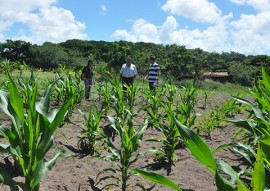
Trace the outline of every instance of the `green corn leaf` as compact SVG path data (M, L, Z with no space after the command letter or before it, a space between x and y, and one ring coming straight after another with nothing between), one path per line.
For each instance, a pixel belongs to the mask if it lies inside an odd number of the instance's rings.
M233 123L238 127L244 128L245 129L252 133L256 138L257 136L257 135L254 129L256 126L257 125L253 122L241 119L231 119L227 120L224 120L232 123Z
M37 156L37 161L43 160L41 159L44 158L48 151L54 146L53 139L51 136L50 139L43 139L41 143L37 146L37 154L36 158Z
M229 175L235 180L239 180L238 174L234 171L232 167L223 161L218 159L216 159L217 169Z
M1 90L0 91L0 108L12 119L14 118L10 112L9 113L8 104L9 96L10 96L8 92Z
M19 191L19 189L17 185L19 185L23 188L23 185L20 185L21 184L17 182L12 179L8 176L4 174L2 170L0 168L0 182L4 184L9 186L11 191Z
M240 180L238 180L237 183L237 191L250 191L244 183Z
M140 169L130 169L135 173L136 173L145 178L148 180L152 181L152 182L166 186L174 189L175 190L181 191L182 190L178 185L168 178L159 174L152 172Z
M254 163L251 160L252 155L253 156L256 156L256 154L252 147L249 145L247 145L237 142L235 143L234 143L232 147L234 151L240 154L251 164Z
M69 107L73 100L75 96L75 95L76 94L72 95L69 99L59 110L56 115L54 119L49 126L49 130L48 134L45 135L48 137L52 136L58 126L59 126L63 119L66 114L67 110L68 112Z
M198 135L190 129L185 126L182 124L175 118L175 122L181 135L190 151L196 159L208 168L211 172L215 173L216 169L216 164L211 151L205 142L201 139L199 135Z
M267 73L264 67L262 67L262 76L264 84L266 87L269 92L270 90L270 77Z
M263 159L267 164L269 167L270 165L270 136L266 136L266 137L260 140L261 152Z
M36 169L32 177L31 186L32 188L38 185L40 182L42 178L46 173L47 172L51 170L55 164L57 159L60 157L65 156L71 156L66 153L62 151L60 151L55 154L55 155L51 160L46 162L44 159L39 162L39 164Z
M50 108L50 94L52 90L53 85L57 82L59 78L58 79L51 83L47 88L45 92L45 94L43 98L42 97L41 101L36 104L36 110L41 114L47 116L47 114Z
M218 191L235 191L235 190L232 184L227 180L222 177L218 171L216 171L215 175L216 185L218 189Z
M249 190L244 183L244 182L241 181L238 175L233 169L232 167L223 161L218 159L216 159L217 169L218 170L223 172L227 174L231 177L237 182L238 188L239 191L249 191ZM226 188L228 187L229 191L233 185L223 178L222 178L220 174L216 174L216 182L217 186L221 191L222 189L222 187Z
M23 101L17 87L16 86L10 74L8 72L9 80L9 85L10 99L10 103L16 114L19 118L22 123L24 120L24 112Z
M240 98L234 98L241 103L245 104L250 106L254 112L254 114L255 114L257 118L264 120L264 118L261 110L253 103L247 100Z
M19 143L16 141L16 136L10 129L3 126L0 126L0 135L2 135L5 139L7 141L15 148Z
M148 125L148 124L147 120L138 130L135 136L134 137L133 136L131 140L133 144L135 144L134 148L135 152L138 148L143 136L144 132Z
M265 173L264 164L262 160L258 161L257 160L254 167L254 171L252 177L251 185L253 189L253 191L264 191L265 185Z

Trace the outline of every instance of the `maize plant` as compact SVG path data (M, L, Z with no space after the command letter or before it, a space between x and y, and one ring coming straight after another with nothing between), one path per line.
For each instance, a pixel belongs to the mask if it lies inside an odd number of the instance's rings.
M219 159L215 159L213 153L208 146L203 140L201 137L188 127L187 127L181 123L175 118L175 122L178 128L180 135L184 141L187 147L190 151L193 156L203 165L208 168L211 172L215 174L215 181L218 191L228 190L235 191L237 190L246 191L249 189L248 188L245 183L241 180L239 176L233 169L230 165ZM230 181L229 181L221 175L225 173L225 174L229 175L232 180ZM236 182L236 186L232 184Z
M0 151L7 156L6 160L7 166L13 162L14 166L6 168L1 166L0 169L0 182L9 186L12 191L17 191L21 190L26 191L38 191L40 187L40 181L47 171L51 170L56 162L57 158L64 155L64 152L59 151L49 160L45 159L46 154L54 147L53 134L62 121L72 101L73 97L72 97L57 110L53 110L50 114L50 94L53 84L48 87L43 98L38 102L37 94L38 90L36 81L32 75L29 85L30 89L24 93L26 98L27 99L23 99L10 74L8 74L9 80L9 92L0 89L0 108L7 114L11 121L11 128L0 126L0 136L6 140L0 144ZM10 172L12 168L15 172L20 172L24 178L24 182L13 180L12 176ZM8 156L12 156L12 162L10 162ZM23 107L27 104L27 108ZM25 100L25 105L22 101Z
M270 157L270 134L269 107L270 78L263 68L262 70L263 80L262 84L257 84L254 88L254 92L250 93L256 98L255 104L249 101L241 98L235 98L240 102L248 107L247 111L251 112L248 119L245 120L241 119L231 119L227 121L234 123L238 127L240 127L240 131L236 134L241 136L238 141L228 145L223 145L213 151L211 151L205 142L194 132L189 128L182 124L175 118L175 121L180 134L189 150L198 161L209 169L213 173L215 174L215 181L218 190L247 191L251 190L262 191L269 189L270 175L269 171ZM226 147L232 147L246 158L250 164L250 168L241 170L240 172L236 172L230 165L219 159L214 159L214 153ZM221 175L226 173L226 178ZM255 160L252 160L253 156Z
M166 102L168 103L166 104L170 104L173 105L175 102L176 98L179 93L179 91L178 87L173 84L171 79L170 79L168 84L165 84L165 87L164 85L161 91L161 95L163 95L167 98Z
M78 142L78 146L82 151L86 151L93 155L97 148L98 139L102 138L101 137L100 126L100 122L103 117L104 113L104 110L100 111L97 110L99 109L95 106L96 107L92 107L89 112L88 117L85 114L80 111L83 117L85 125L82 127L81 128L83 132L83 133Z
M79 75L75 75L75 77L73 77L70 75L68 75L68 77L64 79L61 77L56 84L56 85L55 89L58 95L56 96L60 99L57 101L62 103L65 102L69 99L70 99L70 96L73 95L72 104L71 102L70 107L68 110L68 112L64 119L65 122L71 122L70 118L71 118L73 112L76 107L76 103L77 105L81 100L83 96L83 87L80 83L80 77Z
M247 107L246 111L250 112L248 119L235 119L227 120L240 128L237 132L237 135L233 143L229 145L236 152L242 155L247 162L249 168L241 173L241 176L249 176L248 180L252 180L245 182L254 190L263 190L270 187L270 152L269 154L270 146L270 119L269 121L270 113L270 77L266 72L264 68L262 68L262 72L263 80L257 83L251 91L250 94L255 99L255 103L250 101L242 98L234 98L238 101L243 104Z
M119 81L118 78L113 78L115 79L110 79L110 82L112 86L112 93L111 98L113 102L111 105L111 108L114 109L115 112L117 117L122 121L125 120L126 112L125 113L127 105L124 99L124 94L122 88L122 86Z
M119 137L120 142L120 146L118 146L112 142L108 136L104 132L103 134L106 145L111 155L107 156L101 156L101 158L108 160L116 164L118 168L108 168L103 170L99 175L99 176L104 173L112 172L113 176L108 175L100 179L104 180L109 179L114 179L113 183L105 185L106 188L110 188L112 186L120 187L122 191L126 191L128 183L127 185L128 180L133 173L130 169L135 162L137 162L141 154L138 150L143 137L144 132L147 127L147 121L136 131L133 125L131 112L127 111L128 115L127 123L123 125L119 120L112 117L108 116L111 126L117 133Z
M113 90L110 84L110 83L105 82L107 83L99 83L98 90L99 97L99 101L102 100L102 108L104 111L104 115L106 115L108 110L110 109L112 103L110 102L112 101L111 97Z
M197 115L192 112L194 112L194 108L197 101L197 90L193 85L187 88L183 86L182 87L184 91L183 94L179 94L181 95L181 101L177 104L177 108L176 111L178 115L178 120L185 125L189 127L190 127L193 125L194 125Z
M137 86L133 85L132 86L128 86L125 88L127 88L126 92L125 97L124 99L128 99L126 100L127 102L127 109L131 111L132 113L133 111L133 109L135 105L135 101L137 97L136 96L137 90Z
M157 127L158 124L160 119L162 119L165 114L164 115L164 110L162 109L162 105L161 100L163 100L159 97L162 96L158 93L154 94L151 90L151 92L147 94L146 93L147 101L145 105L143 105L142 109L145 110L148 116L149 125L152 127Z
M154 148L151 150L156 151L155 155L159 156L157 159L158 162L162 162L167 159L170 165L174 165L175 161L176 161L176 157L175 153L176 147L179 143L180 139L178 129L175 123L174 118L174 112L172 106L169 104L162 104L162 108L164 109L166 114L165 117L159 119L159 121L156 121L155 127L163 134L162 139L154 138L149 139L146 141L151 141L158 142L162 143L162 149ZM162 153L164 153L164 157L163 155Z

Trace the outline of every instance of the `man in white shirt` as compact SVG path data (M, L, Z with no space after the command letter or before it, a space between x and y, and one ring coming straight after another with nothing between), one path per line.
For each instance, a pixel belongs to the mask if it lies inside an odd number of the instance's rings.
M131 57L127 57L127 63L123 64L120 70L120 81L123 85L123 90L126 90L127 89L125 85L129 86L133 85L134 80L137 74L138 74L136 66L131 62L133 62Z

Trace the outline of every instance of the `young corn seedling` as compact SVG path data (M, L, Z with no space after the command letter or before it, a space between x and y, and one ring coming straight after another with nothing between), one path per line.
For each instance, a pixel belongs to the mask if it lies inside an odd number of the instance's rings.
M53 83L48 87L43 98L39 102L37 99L37 92L38 92L36 80L32 76L28 85L32 87L26 93L26 98L23 99L11 76L8 73L9 79L9 92L0 89L0 107L9 117L12 123L10 129L1 125L0 128L0 135L6 140L0 144L0 151L3 153L12 157L12 161L11 163L7 157L7 162L14 165L8 169L1 167L0 170L0 182L9 186L12 191L19 191L19 189L26 191L38 191L40 187L40 181L47 171L51 170L56 162L57 158L65 154L61 151L57 152L49 161L45 159L46 154L51 150L54 145L53 138L53 134L62 121L72 101L73 96L57 110L55 110L50 113L50 94ZM17 181L13 179L10 173L11 169L21 173L24 178L24 182ZM27 104L27 108L23 107ZM25 104L23 102L25 99Z
M117 166L117 168L112 168L104 169L99 175L104 173L113 172L113 176L108 175L100 179L104 180L108 179L112 179L115 181L104 186L108 188L112 186L120 187L122 191L126 191L127 187L128 180L133 173L130 169L135 162L137 162L141 154L138 150L143 137L144 132L147 127L147 122L146 122L136 130L133 126L132 117L131 113L128 110L127 123L123 124L119 119L115 119L112 117L108 116L112 128L116 131L120 141L120 145L117 145L111 141L109 137L104 133L103 134L106 145L111 155L107 156L102 156L100 157L115 163Z
M78 147L84 152L89 152L89 154L93 155L97 149L98 138L99 140L101 136L100 127L100 122L103 117L104 113L104 110L100 111L97 110L99 109L95 106L91 108L89 112L88 117L83 113L80 111L83 117L85 125L82 127L81 128L83 132L78 142Z
M184 141L186 146L194 157L211 172L215 175L215 183L217 187L217 190L226 190L235 191L239 190L244 191L249 191L248 187L247 186L240 178L238 173L236 173L230 165L221 160L217 159L214 158L214 152L212 152L208 146L203 140L201 137L188 127L187 127L181 123L175 118L175 122L178 128L180 135ZM228 176L232 179L229 181L221 175L225 173ZM236 185L233 184L236 183Z
M68 112L64 119L64 122L71 122L71 117L73 112L76 107L76 106L81 100L83 96L83 87L80 83L80 79L79 75L77 75L74 77L73 77L70 75L69 74L66 78L62 77L60 77L60 78L56 84L55 89L55 90L57 93L58 103L63 103L70 99L70 96L73 95L74 99L73 97L72 102L68 110Z
M198 135L182 124L176 121L180 133L184 138L186 144L195 158L208 168L211 172L215 173L215 179L218 190L230 190L234 191L243 190L243 191L256 190L261 191L268 190L270 186L270 152L269 154L270 146L270 123L269 119L270 107L269 101L270 93L270 77L262 67L263 81L259 84L255 84L254 91L251 91L251 95L256 99L255 103L241 98L234 98L248 108L245 110L250 112L250 114L246 120L240 119L229 119L225 121L231 122L241 129L236 132L239 139L234 139L233 143L226 145L222 145L211 153L210 150ZM242 155L249 165L247 169L240 169L240 172L235 172L233 168L228 164L221 160L216 159L214 164L213 155L218 151L227 147L232 148L237 153ZM228 175L227 179L221 176L222 172ZM230 180L227 180L229 176Z
M173 105L175 102L176 98L179 93L178 87L176 86L172 83L172 79L170 79L168 84L164 84L166 85L161 87L163 87L161 91L161 95L166 95L164 96L168 99L166 99L166 103Z
M194 112L195 105L197 101L197 91L195 87L193 86L187 88L186 87L182 87L184 91L184 92L181 96L181 101L179 101L176 107L177 119L182 123L188 127L190 127L194 124L197 117L197 114L195 113Z
M209 139L211 139L211 132L213 132L213 130L221 124L224 114L221 109L221 106L217 105L215 105L213 110L209 113L204 113L200 122L199 120L197 132L202 132L206 134Z
M181 94L181 98L182 102L186 104L186 103L190 103L193 106L195 106L197 102L197 89L193 84L187 87L182 86L183 91L185 91Z
M166 160L167 158L169 165L174 165L176 160L175 150L177 145L178 145L180 139L177 127L174 120L174 112L172 106L169 104L162 104L162 108L165 110L166 116L157 122L156 127L163 135L163 139L153 138L146 140L149 141L161 142L163 146L162 146L161 150L153 148L153 150L158 150L156 151L157 153L156 154L162 153L166 156L162 156L158 162L164 162L161 160Z
M113 90L110 84L111 83L105 82L107 83L100 83L100 85L98 89L99 95L99 99L102 100L102 110L104 110L104 115L107 115L107 111L111 108L111 97Z
M151 92L147 94L146 93L147 101L143 106L142 109L145 110L148 116L149 124L150 128L155 127L158 125L160 119L162 119L164 115L164 112L162 108L161 100L163 100L159 97L162 96L157 93L155 94Z
M232 144L228 145L236 152L242 155L244 159L248 162L250 168L246 169L245 174L240 173L241 176L249 176L247 184L254 190L264 190L270 188L270 152L269 154L270 146L270 122L269 118L270 114L270 104L269 100L270 96L270 77L266 72L264 68L262 68L262 72L263 80L257 83L251 91L250 95L255 98L255 102L250 101L242 98L234 98L238 101L243 104L247 107L246 111L250 112L247 119L232 119L228 120L241 129L237 133L238 136Z
M134 110L135 103L137 96L136 97L137 90L137 86L133 85L131 86L127 86L127 90L125 96L127 100L126 106L127 104L127 109L133 113L133 108Z
M124 94L122 89L122 85L120 83L118 78L113 78L115 79L110 79L111 84L113 89L113 93L112 93L111 97L113 101L112 105L111 106L112 108L115 112L118 119L124 123L124 121L126 118L127 113L125 112L127 107L127 105L124 99Z

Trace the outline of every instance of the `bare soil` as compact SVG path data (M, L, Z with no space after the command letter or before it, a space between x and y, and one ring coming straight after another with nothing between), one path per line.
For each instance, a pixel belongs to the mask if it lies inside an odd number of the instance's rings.
M72 123L66 124L58 129L66 136L64 137L57 131L54 136L56 147L65 150L69 153L74 155L74 158L63 157L58 159L56 164L53 169L46 174L41 183L41 191L100 191L107 182L102 180L99 184L97 176L103 169L116 166L110 162L85 154L81 154L77 145L81 132L80 126L84 123L80 113L76 110L72 118ZM217 191L214 180L214 176L207 168L203 166L192 156L187 148L183 147L179 147L176 151L177 155L177 160L174 166L169 166L168 164L158 165L153 159L153 155L149 152L138 161L134 166L141 167L152 167L155 172L167 176L176 183L183 189L199 191ZM230 142L235 128L231 124L227 124L221 127L217 127L211 134L211 138L201 135L212 150L219 146ZM130 187L127 189L131 191L143 190L135 186L136 182L142 184L147 190L158 191L168 191L173 189L154 184L139 176L133 175L129 181ZM242 163L239 156L228 149L216 152L215 157L223 160L233 166L238 166ZM207 112L212 110L214 105L221 103L231 98L229 94L216 94L211 96L205 110L200 109L201 103L198 103L198 107L196 112L201 113ZM146 142L145 139L152 137L158 137L162 135L155 128L148 128L144 135L144 139L141 143L140 151L145 151L153 146L153 142ZM93 100L89 101L81 101L80 108L83 112L87 113L91 105L98 104ZM140 114L135 120L136 125L142 125L144 114ZM0 185L0 191L6 191L10 189L4 185ZM55 150L49 152L48 159L54 154ZM121 189L113 187L108 190L119 190ZM244 117L242 113L238 117ZM114 140L117 141L117 135Z

